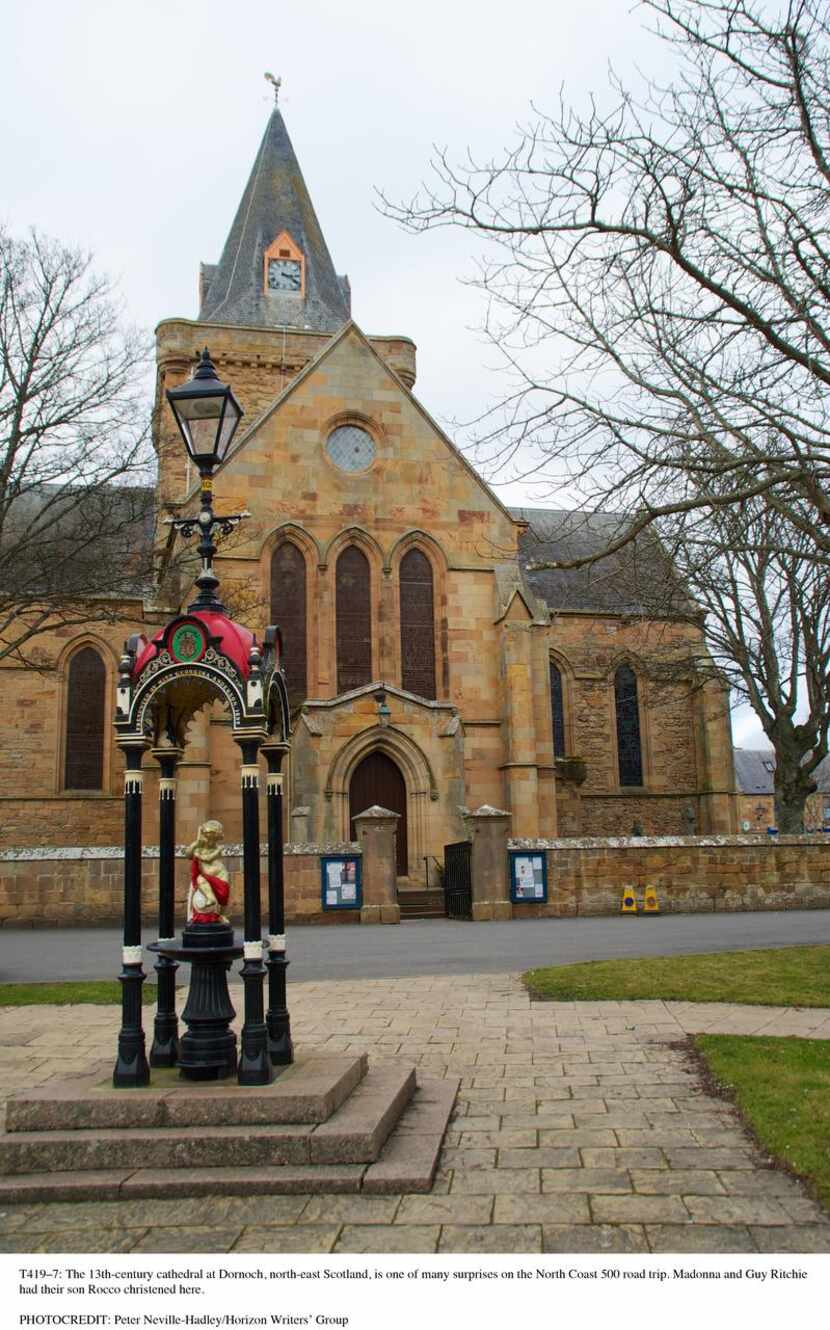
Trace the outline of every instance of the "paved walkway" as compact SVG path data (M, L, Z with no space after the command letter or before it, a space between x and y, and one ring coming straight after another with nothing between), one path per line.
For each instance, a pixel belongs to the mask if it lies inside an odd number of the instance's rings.
M830 1219L796 1182L773 1168L748 1139L729 1104L704 1094L678 1040L696 1031L830 1038L830 1011L653 1002L531 1003L516 974L297 983L290 990L293 1032L299 1050L368 1051L371 1059L413 1062L428 1075L461 1075L462 1088L431 1195L243 1198L8 1206L0 1214L0 1251L43 1252L595 1252L830 1252ZM69 1075L114 1050L118 1020L111 1008L82 1007L0 1010L0 1094Z

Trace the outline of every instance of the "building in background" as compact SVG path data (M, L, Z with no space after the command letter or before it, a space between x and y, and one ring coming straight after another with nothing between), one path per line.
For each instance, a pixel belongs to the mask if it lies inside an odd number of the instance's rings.
M672 574L653 543L574 572L538 567L605 544L615 519L546 510L506 508L415 397L416 347L405 335L367 334L351 319L349 281L335 270L279 109L273 110L219 263L201 265L199 317L164 319L157 328L157 389L153 428L158 461L155 537L161 552L159 593L125 607L124 625L66 630L45 644L49 666L37 673L15 667L3 671L0 819L5 845L116 845L121 835L120 757L111 741L114 679L123 639L142 625L148 634L189 598L189 582L167 557L165 519L194 509L198 479L190 470L163 393L188 378L204 345L246 411L231 454L214 478L218 511L250 510L251 518L220 549L217 566L229 611L255 629L277 621L284 632L295 727L287 778L288 839L323 845L353 840L353 816L375 803L398 812L398 875L417 883L427 859L465 836L464 811L485 804L507 809L517 838L727 832L736 830L735 782L726 691L695 672L706 653L701 625L693 613L654 611L653 586ZM239 837L238 772L228 719L216 708L195 718L180 775L179 839L186 842L207 817L220 818L230 841ZM153 775L147 781L148 842L153 841ZM390 274L390 322L394 324L394 274Z
M774 790L775 754L773 750L752 750L735 747L734 754L737 796L737 826L739 831L747 833L764 832L775 825ZM805 807L804 820L805 831L815 831L830 827L830 759L825 758L816 769L815 779L819 789L808 797Z

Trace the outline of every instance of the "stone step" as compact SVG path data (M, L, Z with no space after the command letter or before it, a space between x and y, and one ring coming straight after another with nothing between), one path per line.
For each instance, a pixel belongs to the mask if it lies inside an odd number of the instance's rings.
M362 1191L375 1194L393 1194L430 1191L437 1166L443 1140L460 1084L459 1078L419 1079L418 1089L395 1131L390 1135L378 1160L367 1168L362 1181Z
M116 1168L29 1172L0 1178L0 1204L68 1201L148 1199L169 1197L172 1193L179 1197L308 1194L429 1192L442 1142L459 1084L457 1079L422 1080L373 1164L317 1164L245 1167L224 1166Z
M0 1178L0 1205L16 1203L28 1204L79 1201L106 1201L192 1197L340 1193L358 1193L369 1164L350 1165L290 1165L252 1168L210 1167L197 1170L183 1168L70 1171L24 1174Z
M416 1077L414 1068L382 1063L370 1071L345 1103L327 1122L316 1127L310 1142L310 1159L317 1163L351 1163L377 1160L382 1147L415 1093Z
M0 1137L0 1172L13 1175L50 1172L152 1169L211 1169L221 1158L223 1167L246 1168L336 1163L361 1164L373 1163L415 1090L415 1069L389 1065L370 1070L349 1098L324 1123L213 1125L119 1127L4 1132ZM233 1097L234 1106L248 1094L244 1091Z
M240 1088L233 1080L205 1083L182 1081L176 1069L152 1069L152 1085L144 1089L115 1089L112 1085L110 1063L100 1065L95 1071L75 1081L19 1092L7 1100L6 1129L7 1133L195 1126L204 1127L289 1124L318 1124L327 1121L363 1080L368 1068L367 1054L306 1057L281 1071L271 1086Z
M445 900L443 891L437 890L403 890L399 888L397 897L402 919L445 918Z

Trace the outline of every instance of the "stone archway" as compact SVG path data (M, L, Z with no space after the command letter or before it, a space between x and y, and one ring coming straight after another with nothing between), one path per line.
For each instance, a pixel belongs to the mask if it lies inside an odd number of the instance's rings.
M354 821L356 815L375 805L380 805L398 814L396 846L396 871L398 876L406 876L408 872L408 830L406 785L400 769L393 759L380 749L373 749L354 767L349 785L350 838L355 841L357 837Z
M363 759L373 752L380 751L392 760L403 778L406 794L408 864L405 872L409 875L416 873L429 847L428 825L430 804L438 798L436 783L427 757L415 742L396 728L379 725L360 732L345 743L335 755L328 770L324 794L331 809L325 834L338 841L348 840L351 815L349 801L352 774ZM389 806L384 795L381 806Z

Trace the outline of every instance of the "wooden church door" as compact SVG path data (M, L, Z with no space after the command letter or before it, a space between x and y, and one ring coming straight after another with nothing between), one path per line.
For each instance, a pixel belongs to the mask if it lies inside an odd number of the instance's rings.
M359 763L352 776L349 793L350 836L352 840L357 839L353 817L374 805L378 805L398 814L397 833L397 862L396 869L398 876L406 876L408 871L406 792L405 784L401 773L395 762L384 753L376 750L370 753Z

